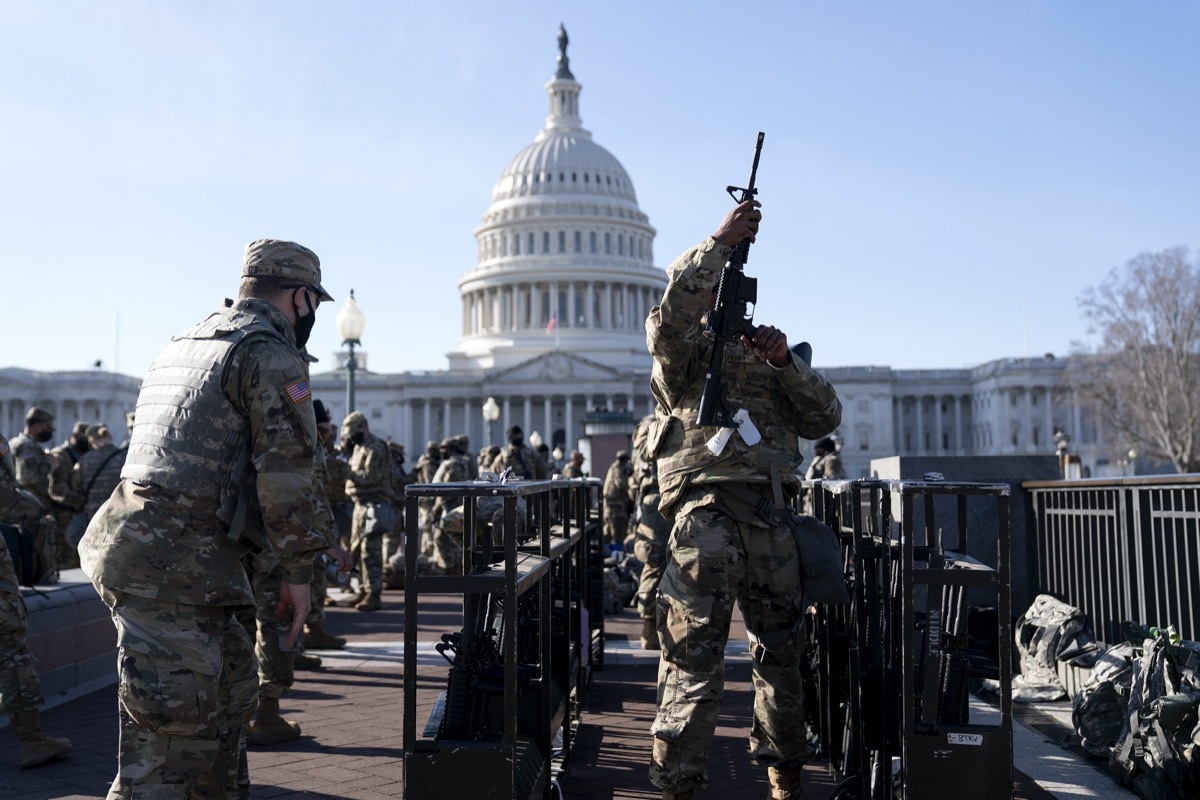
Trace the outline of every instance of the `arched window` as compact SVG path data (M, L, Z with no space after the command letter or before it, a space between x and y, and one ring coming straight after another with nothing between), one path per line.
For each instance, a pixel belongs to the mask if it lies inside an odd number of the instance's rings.
M542 252L547 255L550 252L551 244L550 245L551 238L549 230L543 233L543 241Z
M611 254L612 250L611 245L611 235L609 232L605 232L604 237L604 250L605 254Z
M580 231L574 231L574 253L582 253L582 235Z
M513 255L516 256L520 255L521 238L519 234L514 234L513 239Z
M529 232L527 240L527 250L528 254L533 255L535 251L535 236L533 232Z
M624 239L623 234L618 234L617 240L618 244L618 255L624 256Z
M597 253L597 243L596 232L592 230L589 234L590 253Z
M566 239L564 230L558 233L558 252L563 253L566 251Z

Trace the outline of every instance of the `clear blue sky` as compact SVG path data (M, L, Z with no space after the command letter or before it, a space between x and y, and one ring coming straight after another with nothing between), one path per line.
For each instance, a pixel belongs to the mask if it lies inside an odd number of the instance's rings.
M554 74L558 23L567 25L584 126L625 165L657 235L654 261L660 267L713 229L730 203L722 189L745 181L756 131L767 132L759 179L765 219L747 269L761 280L757 318L814 343L817 366L963 367L1005 357L1064 353L1087 335L1075 299L1138 252L1198 244L1200 152L1199 4L1103 2L716 3L712 2L489 3L0 0L0 240L5 301L0 318L1 365L53 370L104 367L140 376L171 335L200 320L234 292L244 243L264 236L295 239L319 252L335 303L320 310L311 348L327 368L339 343L333 316L351 287L368 319L363 344L374 371L443 369L461 328L457 281L475 264L474 230L489 205L491 188L509 158L531 141L548 113L544 85Z

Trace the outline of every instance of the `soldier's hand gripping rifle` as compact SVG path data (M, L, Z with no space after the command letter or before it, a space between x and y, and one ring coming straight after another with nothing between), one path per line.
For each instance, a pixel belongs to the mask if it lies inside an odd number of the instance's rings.
M753 307L757 300L757 279L744 275L744 270L751 242L750 238L745 238L734 247L730 257L721 273L717 289L715 307L709 312L706 331L714 340L699 406L698 422L702 426L738 427L739 423L734 420L734 412L726 403L723 372L724 349L726 345L744 335L750 339L757 329L752 321ZM765 133L758 132L750 177L746 188L728 186L727 191L739 205L754 198L757 193L755 181Z

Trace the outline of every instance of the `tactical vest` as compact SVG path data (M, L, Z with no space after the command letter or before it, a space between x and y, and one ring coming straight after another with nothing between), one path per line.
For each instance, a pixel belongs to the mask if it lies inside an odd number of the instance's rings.
M185 333L175 338L152 365L144 380L135 409L135 421L121 478L139 483L152 484L196 498L228 500L230 495L236 496L240 477L248 461L248 421L230 402L222 389L234 350L251 338L268 337L292 344L264 317L234 308L221 310ZM240 463L241 469L230 469Z
M705 443L722 429L697 424L703 380L692 381L671 410L671 418L657 431L652 431L651 452L656 458L659 485L663 495L675 499L676 492L688 475L703 478L764 480L770 473L774 463L785 483L796 483L794 472L800 463L797 431L784 423L793 416L785 412L792 404L771 367L738 345L727 346L724 367L727 405L732 413L744 407L763 438L755 445L749 447L735 431L719 455L712 455ZM701 363L708 357L703 353Z

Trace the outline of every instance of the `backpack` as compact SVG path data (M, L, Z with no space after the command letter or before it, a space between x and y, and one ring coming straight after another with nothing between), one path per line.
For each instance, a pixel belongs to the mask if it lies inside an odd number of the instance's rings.
M1017 622L1014 638L1019 657L1020 674L1013 678L1013 699L1018 701L1058 699L1066 693L1057 673L1057 662L1066 654L1076 657L1098 648L1088 617L1083 611L1067 604L1050 595L1043 594L1036 597L1031 606Z
M1138 656L1138 648L1131 642L1122 642L1104 652L1098 659L1082 688L1073 701L1072 723L1081 740L1081 746L1090 754L1107 759L1120 734L1125 718L1133 675L1133 663Z
M1197 708L1200 702L1200 644L1193 642L1171 643L1168 636L1144 642L1140 657L1133 663L1130 693L1123 724L1109 760L1109 769L1117 781L1145 800L1187 800L1200 794L1200 729L1197 723Z

